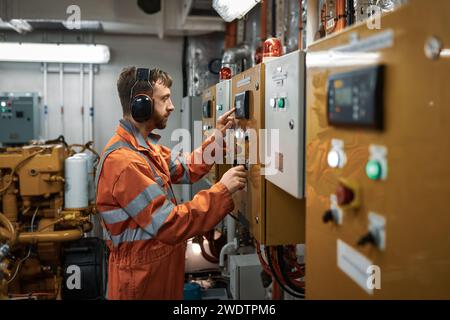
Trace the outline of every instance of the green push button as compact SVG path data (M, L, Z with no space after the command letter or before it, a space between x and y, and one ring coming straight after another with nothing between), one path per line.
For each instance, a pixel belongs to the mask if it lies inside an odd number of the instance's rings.
M278 101L278 108L285 108L285 98L279 98Z
M223 109L223 105L217 105L217 109L218 111L222 111Z
M382 168L380 163L376 160L371 160L367 163L366 168L366 173L369 179L374 180L380 180L382 177Z

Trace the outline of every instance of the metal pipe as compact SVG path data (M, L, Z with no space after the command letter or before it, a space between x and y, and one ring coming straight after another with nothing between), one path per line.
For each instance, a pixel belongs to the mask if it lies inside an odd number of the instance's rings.
M28 232L20 233L18 237L18 243L22 244L27 243L27 244L39 242L59 242L74 241L82 238L84 233L83 229L73 229L69 230L58 231L46 232Z
M59 77L60 87L60 106L62 131L62 134L64 137L65 133L64 112L64 90L63 86L64 84L63 63L60 63Z
M5 226L8 234L5 234L4 230L2 233L2 236L6 236L9 235L9 242L10 246L14 245L15 242L17 237L17 232L14 226L10 220L2 213L0 211L0 223Z
M85 124L84 105L84 65L82 64L80 64L80 98L81 114L82 122L81 139L82 143L85 143Z
M263 0L261 3L261 7L260 26L260 34L261 42L263 42L266 40L267 36L267 1L269 0Z
M48 67L47 62L43 62L43 88L44 116L44 135L45 139L49 140L49 129L48 108Z
M236 75L239 70L237 70L237 65L238 61L244 60L246 61L245 66L246 67L247 67L248 62L252 62L252 53L250 47L245 44L238 47L231 48L225 51L222 58L222 67L228 67L232 69L233 75ZM244 71L246 68L242 68L245 69L240 71Z
M4 216L10 221L12 222L16 222L18 217L18 207L17 200L16 187L13 181L8 187L3 195L2 208ZM10 179L13 179L13 173Z
M90 101L89 102L89 120L90 118L88 129L88 141L94 141L93 137L94 131L94 68L93 64L89 64L89 85L90 89L89 96Z

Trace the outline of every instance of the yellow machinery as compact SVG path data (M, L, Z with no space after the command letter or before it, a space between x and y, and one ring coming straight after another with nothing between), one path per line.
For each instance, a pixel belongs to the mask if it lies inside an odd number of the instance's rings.
M92 211L92 205L69 209L63 209L66 181L64 164L70 153L68 148L62 144L50 144L46 145L30 145L22 147L0 149L0 195L2 202L2 209L0 215L0 297L4 298L8 296L12 298L28 297L48 299L60 298L62 274L61 262L61 243L79 239L92 228L89 215Z
M360 23L334 36L317 42L309 47L307 59L307 120L306 175L307 223L306 246L308 270L306 277L306 292L309 299L449 299L450 269L450 218L447 200L450 193L450 141L449 136L450 116L450 93L448 89L450 64L450 2L445 0L428 1L410 0L408 4L381 18L381 29L369 29L365 23Z
M236 156L237 164L245 164L248 171L248 179L246 189L235 194L235 211L243 216L248 223L250 232L258 242L267 245L278 245L304 243L305 229L304 201L297 199L266 179L260 170L264 168L263 162L264 135L261 130L265 128L265 64L260 64L232 78L232 107L236 107L235 117L236 121L235 129L236 141Z

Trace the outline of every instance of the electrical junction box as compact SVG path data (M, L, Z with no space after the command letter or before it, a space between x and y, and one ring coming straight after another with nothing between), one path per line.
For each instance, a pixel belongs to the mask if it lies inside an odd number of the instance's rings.
M216 118L218 118L228 111L230 110L231 102L231 80L224 80L216 84Z
M266 167L273 168L273 172L266 175L266 179L296 198L302 199L304 195L305 176L304 171L305 147L305 53L301 51L297 51L266 62L265 103L266 116L265 121L269 138L276 129L279 133L278 142L270 138L266 139L267 147L265 155L266 159Z
M39 134L40 121L38 103L38 94L31 92L26 93L0 92L0 142L6 145L23 144L38 138Z
M189 131L191 136L190 147L190 152L197 148L201 146L201 139L197 138L198 142L194 140L195 130L195 122L202 122L202 104L201 97L193 96L187 96L182 99L181 109L179 109L181 114L181 120L182 128ZM200 191L208 188L210 186L206 183L205 179L202 179L193 184L185 184L181 185L181 197L180 201L183 202L189 201ZM185 152L189 150L182 150Z
M261 275L262 268L259 260L257 254L249 254L245 255L233 255L229 256L230 260L230 290L233 300L263 300L265 296L265 290L262 284Z

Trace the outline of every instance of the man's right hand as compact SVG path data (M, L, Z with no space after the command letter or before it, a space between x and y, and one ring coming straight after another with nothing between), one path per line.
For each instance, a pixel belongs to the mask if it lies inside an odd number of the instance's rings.
M220 181L221 183L225 185L231 194L235 193L235 192L244 188L246 184L247 180L247 173L244 166L240 165L241 166L234 167L228 170L222 177Z

